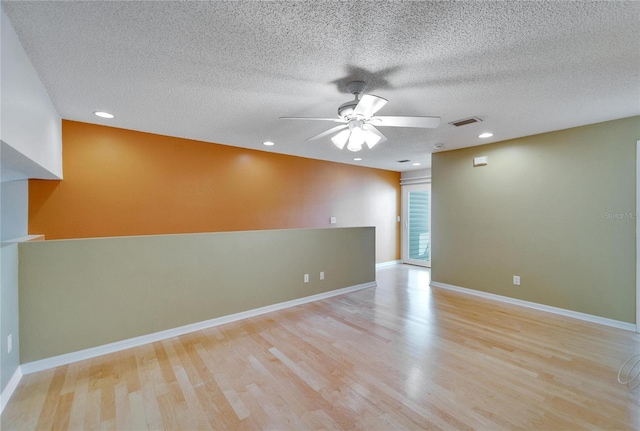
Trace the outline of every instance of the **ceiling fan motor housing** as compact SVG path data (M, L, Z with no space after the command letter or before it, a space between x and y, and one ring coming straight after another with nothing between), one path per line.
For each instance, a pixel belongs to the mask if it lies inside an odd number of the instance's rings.
M338 113L339 117L345 120L348 120L353 113L359 101L359 100L355 99L357 100L351 100L340 105L338 109Z
M347 84L347 90L355 96L354 100L349 101L342 104L338 109L338 116L345 120L349 120L359 101L358 95L363 93L366 87L366 83L363 81L352 81Z

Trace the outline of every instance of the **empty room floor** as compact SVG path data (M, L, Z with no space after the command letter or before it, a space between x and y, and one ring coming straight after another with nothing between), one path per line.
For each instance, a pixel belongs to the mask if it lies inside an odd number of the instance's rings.
M628 357L640 352L640 337L634 333L429 287L430 270L406 265L394 265L377 269L378 286L99 357L24 376L1 417L1 430L24 429L86 430L95 429L141 430L146 429L197 430L212 429L275 429L279 430L344 429L388 430L392 429L507 430L640 429L640 388L632 390L616 381L617 370Z

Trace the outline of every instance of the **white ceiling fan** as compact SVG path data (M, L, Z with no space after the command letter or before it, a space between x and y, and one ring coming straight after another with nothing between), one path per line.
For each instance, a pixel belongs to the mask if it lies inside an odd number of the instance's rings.
M355 95L355 99L342 104L338 109L338 118L294 117L280 117L281 119L300 120L328 121L343 123L326 131L307 139L307 141L319 139L335 133L331 138L332 142L341 150L346 145L348 150L355 152L360 151L365 142L369 149L378 143L388 140L376 127L401 127L424 128L437 128L440 123L440 117L426 116L375 116L373 115L387 103L386 99L373 95L365 94L360 97L366 86L364 81L351 81L346 88Z

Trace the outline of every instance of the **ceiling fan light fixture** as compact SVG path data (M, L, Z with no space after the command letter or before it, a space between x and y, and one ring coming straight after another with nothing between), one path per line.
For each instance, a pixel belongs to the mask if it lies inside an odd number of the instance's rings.
M381 137L369 131L368 130L365 134L365 141L369 149L373 148L381 139Z
M362 148L362 144L357 145L359 144L357 142L353 142L349 141L351 142L347 145L347 149L350 151L355 152L359 152Z
M355 129L352 132L347 145L347 149L353 152L357 152L361 150L363 145L365 141L364 136L364 132L360 129Z
M347 149L353 152L361 151L362 146L365 142L365 133L362 127L364 122L357 120L352 120L349 124L350 134L347 146Z
M343 149L349 138L350 132L347 128L331 138L331 141L341 150Z

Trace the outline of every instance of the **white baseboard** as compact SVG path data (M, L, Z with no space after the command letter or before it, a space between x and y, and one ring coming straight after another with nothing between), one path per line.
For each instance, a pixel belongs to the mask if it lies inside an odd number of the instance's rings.
M488 299L529 308L590 322L621 329L636 332L636 325L631 323L616 320L588 314L565 309L546 305L499 295L476 290L433 281L429 285L441 288Z
M18 366L11 378L0 395L0 414L1 414L19 383L22 377L21 366Z
M28 374L76 362L158 341L196 331L228 323L295 306L328 298L363 289L378 286L375 281L335 290L258 308L174 328L145 335L74 352L27 363L21 365L22 374Z
M403 262L400 260L393 260L395 261L390 261L378 263L376 265L376 269L395 265L400 264Z

